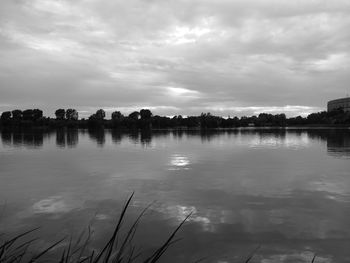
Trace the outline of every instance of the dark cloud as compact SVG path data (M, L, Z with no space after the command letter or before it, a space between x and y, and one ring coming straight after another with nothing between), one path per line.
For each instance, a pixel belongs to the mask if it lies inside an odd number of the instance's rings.
M142 107L149 107L157 114L196 114L206 111L227 115L253 114L260 111L278 112L285 111L290 115L303 114L325 108L327 100L344 96L348 91L350 60L349 48L350 40L350 2L343 0L333 2L322 0L305 1L255 0L200 0L188 1L132 0L128 1L90 0L69 1L65 0L51 0L15 1L5 0L0 2L0 111L15 107L23 108L34 106L44 109L49 116L56 108L64 106L75 107L86 115L100 107L129 111Z

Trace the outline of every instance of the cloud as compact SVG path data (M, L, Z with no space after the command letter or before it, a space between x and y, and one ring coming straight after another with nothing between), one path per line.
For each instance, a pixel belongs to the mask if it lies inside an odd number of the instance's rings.
M16 105L20 108L35 106L44 109L46 115L52 115L56 108L68 106L83 111L92 112L101 107L126 109L147 106L155 110L155 114L198 114L203 111L211 110L224 115L255 113L254 109L272 112L284 110L291 115L305 114L312 110L325 110L327 100L344 96L348 91L350 63L348 46L350 42L350 4L345 0L331 2L324 0L302 1L268 0L264 1L252 0L200 0L188 1L132 0L128 1L90 0L55 0L15 1L5 0L0 2L0 105ZM1 106L1 110L6 110L6 106Z
M192 90L183 88L175 87L166 87L166 93L171 97L178 100L190 100L195 99L199 97L199 92L197 91Z

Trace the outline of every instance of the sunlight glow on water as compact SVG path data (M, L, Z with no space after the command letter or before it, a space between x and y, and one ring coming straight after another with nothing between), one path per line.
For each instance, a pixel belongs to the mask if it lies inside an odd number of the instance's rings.
M171 156L170 164L171 168L170 166L169 170L174 170L189 169L188 166L190 165L190 161L188 157L179 154L175 154Z

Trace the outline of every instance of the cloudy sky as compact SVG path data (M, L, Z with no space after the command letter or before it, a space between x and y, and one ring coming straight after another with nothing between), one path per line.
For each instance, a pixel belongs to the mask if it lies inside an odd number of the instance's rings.
M55 109L75 107L83 118L101 107L108 111L119 110L126 114L133 110L147 107L155 114L166 115L212 113L223 115L248 115L264 112L278 113L284 112L291 116L325 109L327 100L346 96L350 89L350 0L343 0L129 0L0 0L0 111L14 109L41 108L47 116L52 116Z

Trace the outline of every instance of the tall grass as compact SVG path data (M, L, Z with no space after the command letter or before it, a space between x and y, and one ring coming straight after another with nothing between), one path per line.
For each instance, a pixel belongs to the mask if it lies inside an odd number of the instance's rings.
M150 206L146 207L139 215L133 223L127 228L124 234L120 232L125 221L125 217L134 193L132 193L124 205L115 227L110 237L103 247L99 250L94 250L89 247L92 232L90 227L81 233L74 243L70 237L68 244L63 247L61 252L53 258L49 256L49 252L60 247L66 238L61 239L49 246L33 254L30 249L31 247L38 238L35 238L27 240L29 236L39 229L38 228L32 229L3 242L0 246L0 263L22 263L45 262L72 263L133 263L137 262L148 263L157 263L167 250L175 243L180 240L175 238L177 233L190 216L190 214L178 225L170 235L152 254L145 256L141 260L142 251L138 250L133 241L139 224L141 219Z
M131 225L127 228L125 232L121 233L122 227L125 221L125 217L134 193L132 193L125 203L116 224L110 237L103 247L98 250L91 249L89 246L91 240L92 232L90 226L86 230L82 231L75 242L70 238L68 243L61 248L63 242L66 238L57 241L47 247L42 249L35 253L29 248L40 239L36 238L29 239L30 235L36 232L40 228L35 228L20 234L0 244L0 263L29 263L40 262L75 263L144 263L154 263L158 262L164 254L172 245L180 240L175 238L177 233L191 215L191 213L178 225L164 242L150 255L144 255L141 259L142 251L138 250L133 241L141 219L144 215L151 205L145 208ZM241 261L247 263L251 262L256 253L261 247L260 245L253 250L249 256ZM54 256L49 255L50 250L59 249L63 250ZM316 254L314 254L311 263L316 263ZM203 258L194 262L196 263L203 261L208 258Z

